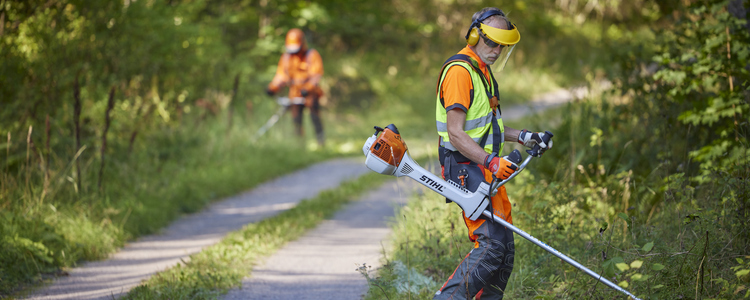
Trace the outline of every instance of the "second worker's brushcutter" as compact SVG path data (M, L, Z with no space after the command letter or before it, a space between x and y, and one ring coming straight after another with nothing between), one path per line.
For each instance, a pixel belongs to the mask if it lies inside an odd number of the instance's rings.
M300 105L304 104L305 99L302 97L289 98L287 97L279 97L276 102L280 105L276 112L256 133L252 140L254 142L263 135L273 126L277 123L280 118L284 115L291 105L295 104Z
M476 191L472 192L466 189L450 180L446 181L423 168L410 157L406 144L402 139L395 125L391 124L385 128L375 127L376 131L372 136L368 138L363 147L363 151L366 158L365 163L368 168L380 174L391 175L398 177L407 176L458 204L464 212L466 216L472 220L476 220L482 215L492 219L519 235L608 286L625 294L635 300L641 300L629 292L556 250L516 227L485 209L488 205L491 196L495 194L497 189L519 174L533 158L542 155L538 145L526 152L530 155L519 165L518 170L505 180L495 182L491 184L481 183ZM549 142L552 134L547 132L545 143Z

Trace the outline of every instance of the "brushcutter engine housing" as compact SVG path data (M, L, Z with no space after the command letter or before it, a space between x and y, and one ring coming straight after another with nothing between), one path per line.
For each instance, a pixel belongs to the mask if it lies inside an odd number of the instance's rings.
M375 126L376 132L364 143L363 152L366 157L365 163L368 168L377 173L399 177L407 176L458 204L469 219L474 220L478 219L489 203L490 187L488 183L481 183L476 191L472 192L449 180L447 181L429 172L414 161L410 156L406 144L402 139L395 125L391 124L383 128Z

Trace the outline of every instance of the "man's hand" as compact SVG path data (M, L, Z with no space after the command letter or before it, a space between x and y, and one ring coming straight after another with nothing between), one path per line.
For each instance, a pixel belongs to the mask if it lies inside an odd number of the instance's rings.
M274 96L275 92L269 88L267 88L266 87L265 92L268 96Z
M518 159L515 159L508 156L498 157L495 153L488 155L485 159L485 167L491 171L495 176L501 180L505 180L509 178L518 168L517 163L514 162L514 160L520 161L520 153L518 153Z
M546 133L542 132L531 132L525 129L524 129L519 133L518 143L522 144L529 148L533 148L535 145L539 145L541 149L541 153L552 148L553 144L552 140L548 138L548 143L544 143Z

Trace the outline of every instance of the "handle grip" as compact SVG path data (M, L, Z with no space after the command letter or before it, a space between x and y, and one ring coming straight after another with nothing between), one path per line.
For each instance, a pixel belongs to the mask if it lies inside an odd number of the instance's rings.
M541 148L537 143L531 150L526 150L527 153L532 156L537 157L541 156L542 153ZM545 135L541 138L545 144L549 143L554 134L549 131L545 131Z
M508 159L512 162L518 165L519 164L521 163L522 159L521 152L516 149L515 149L508 155Z

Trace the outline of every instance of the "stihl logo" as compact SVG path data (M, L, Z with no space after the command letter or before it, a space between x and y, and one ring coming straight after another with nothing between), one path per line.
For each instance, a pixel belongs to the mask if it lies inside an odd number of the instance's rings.
M437 191L444 192L444 186L427 177L426 175L422 175L420 178L420 180L426 184L428 186L433 188L437 190Z

